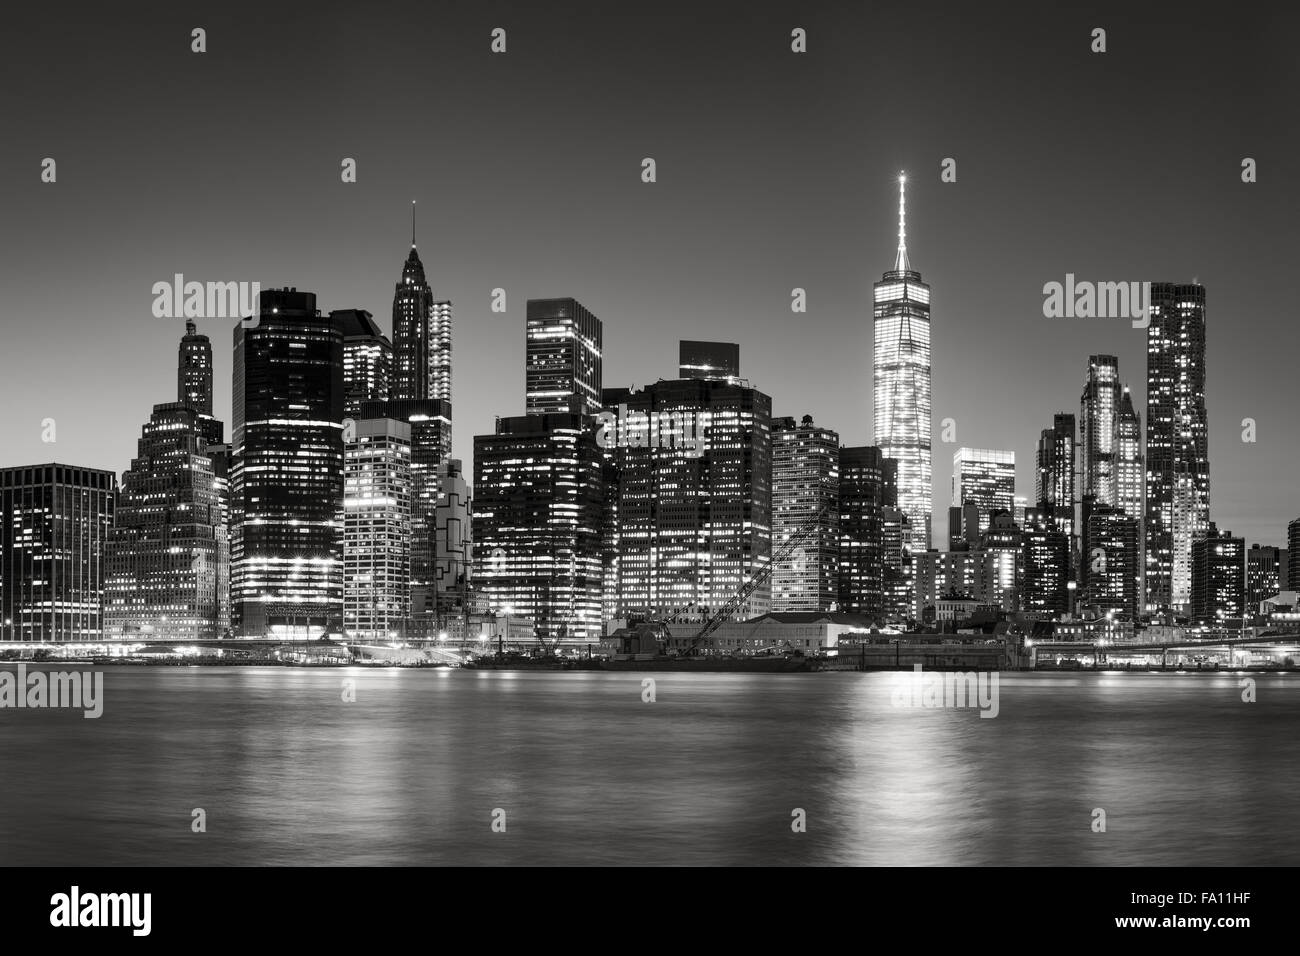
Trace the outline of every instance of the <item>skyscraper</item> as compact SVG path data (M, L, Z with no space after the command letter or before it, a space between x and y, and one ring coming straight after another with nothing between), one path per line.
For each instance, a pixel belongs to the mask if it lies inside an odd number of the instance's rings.
M568 413L596 415L601 409L602 374L602 323L574 298L528 299L526 309L526 414Z
M1147 362L1146 524L1146 600L1149 611L1166 606L1185 610L1191 603L1191 544L1208 532L1210 486L1205 391L1206 297L1204 287L1198 284L1153 283L1150 292Z
M1035 504L1038 510L1047 512L1059 530L1072 537L1076 533L1074 504L1076 499L1075 456L1075 418L1073 414L1059 412L1054 415L1052 427L1041 432L1037 451L1035 479Z
M51 463L0 469L0 623L6 640L64 642L100 641L104 638L102 611L106 547L114 519L116 476L109 471Z
M1227 531L1219 533L1214 523L1210 521L1206 535L1193 542L1191 549L1191 617L1202 624L1221 626L1240 621L1245 611L1245 546L1243 538L1233 536Z
M988 529L992 515L998 512L1013 513L1015 493L1015 455L1013 451L968 448L963 447L954 452L952 480L952 505L959 508L974 504L979 510L979 530L981 534Z
M412 207L412 244L394 293L393 308L393 334L394 370L391 397L400 400L437 399L451 403L451 343L453 316L452 302L435 300L416 246L413 202Z
M1259 606L1262 602L1275 596L1286 588L1287 568L1287 549L1255 544L1247 551L1247 614L1253 618L1258 614Z
M1080 497L1092 495L1100 505L1116 506L1116 425L1121 393L1118 370L1118 359L1112 355L1092 355L1089 359L1086 382L1080 401L1080 470L1081 478Z
M887 509L895 509L897 498L897 465L882 455L879 448L868 446L840 448L839 453L839 553L838 598L840 611L878 616L885 613L886 532L885 513ZM906 590L911 582L895 581L894 597L900 600L907 598ZM900 562L897 569L901 577L903 570Z
M222 636L228 627L228 549L222 499L226 462L213 459L224 452L222 423L212 417L212 373L210 341L189 322L178 356L177 401L154 406L149 422L143 426L135 458L123 476L107 553L104 607L105 634L111 638L209 640Z
M1026 525L1022 532L1020 610L1045 618L1054 618L1070 611L1069 570L1070 541L1068 536L1059 530L1052 515L1039 509L1028 509L1026 516Z
M816 426L808 415L797 426L792 418L774 419L772 434L772 550L779 551L793 535L811 521L815 529L784 558L776 563L772 579L772 608L773 612L831 611L839 600L839 435L834 431Z
M498 419L496 434L474 436L475 471L473 529L476 589L495 613L533 619L538 633L549 640L563 637L596 640L601 634L601 551L604 496L599 451L589 417L568 413L538 414Z
M212 351L209 337L198 333L194 321L186 319L186 333L180 341L177 371L177 401L191 406L201 415L211 416L213 411L212 370Z
M344 633L348 638L363 641L387 642L404 633L409 616L412 496L410 424L399 420L382 418L356 420L353 435L345 446L344 587Z
M1087 532L1088 550L1083 556L1086 588L1082 600L1101 614L1111 612L1131 618L1140 613L1141 551L1139 545L1139 519L1117 507L1097 504L1089 508Z
M603 444L614 449L618 475L618 616L664 616L687 607L717 611L769 563L771 551L771 398L759 390L721 378L661 380L635 393L627 389L605 389L606 414ZM751 617L770 611L771 579L755 590L737 617Z
M1116 506L1128 514L1138 519L1140 526L1145 516L1145 474L1139 413L1134 409L1131 394L1127 386L1122 391L1116 420L1115 467L1116 489Z
M344 344L344 415L355 421L360 415L361 404L366 401L381 401L389 398L392 381L393 350L388 338L382 333L368 311L352 309L332 311L331 318L338 322L342 331Z
M242 636L274 635L300 639L343 635L343 335L338 323L318 311L314 294L288 288L261 292L259 323L234 329L233 408L234 421L231 478L232 615Z
M910 267L905 241L905 177L900 176L899 241L894 268L884 273L881 280L874 284L874 343L873 347L875 443L884 456L898 461L898 508L908 516L910 525L910 546L913 551L925 551L930 547L932 515L931 400L931 342L930 287L922 281L921 274Z
M1287 561L1286 590L1300 591L1300 516L1288 523L1287 536L1288 546L1286 551Z
M436 554L436 511L439 494L439 470L451 453L451 404L443 400L430 398L362 402L360 409L361 419L393 419L407 423L410 428L412 513L411 517L410 600L410 619L406 628L406 636L416 639L429 639L442 628L438 617Z
M447 458L438 467L438 485L435 514L435 586L438 616L442 628L450 621L463 621L468 609L468 594L472 577L472 500L470 487L464 478L461 460Z

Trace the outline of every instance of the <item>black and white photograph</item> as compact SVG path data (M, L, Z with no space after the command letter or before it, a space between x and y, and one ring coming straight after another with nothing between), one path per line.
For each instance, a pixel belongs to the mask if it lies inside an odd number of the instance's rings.
M1300 864L1300 331L1288 283L1300 251L1300 10L1288 5L755 2L84 3L7 8L0 47L0 864L15 883L41 882L22 923L84 941L195 940L199 897L238 909L258 898L294 923L322 909L381 910L406 894L399 869L849 869L794 892L703 879L666 909L657 876L609 890L519 876L501 915L785 905L804 916L898 878L896 897L871 906L925 921L979 902L1008 927L1052 913L1048 933L1239 945L1272 922L1256 877ZM443 896L427 875L420 895L484 916L482 898Z

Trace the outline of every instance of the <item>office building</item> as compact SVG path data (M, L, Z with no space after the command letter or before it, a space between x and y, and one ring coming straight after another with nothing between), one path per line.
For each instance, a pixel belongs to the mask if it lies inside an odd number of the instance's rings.
M74 643L103 641L104 635L102 610L107 545L113 524L117 481L113 472L54 463L0 469L0 621L6 641Z

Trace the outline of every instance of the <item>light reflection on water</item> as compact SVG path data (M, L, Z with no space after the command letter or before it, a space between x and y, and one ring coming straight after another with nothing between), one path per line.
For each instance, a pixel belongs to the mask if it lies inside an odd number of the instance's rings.
M895 675L846 673L777 675L349 669L106 667L104 717L85 721L78 711L0 710L0 863L90 865L169 864L900 864L905 865L1294 864L1300 857L1299 679L1257 674L1257 703L1243 704L1236 674L1001 674L998 718L980 720L977 709L898 708L890 704ZM207 833L191 833L191 810L206 810ZM656 679L656 703L641 702L641 679ZM1107 833L1091 832L1093 808L1106 810ZM807 833L791 832L793 809L807 811ZM356 679L356 703L342 702L342 678ZM506 810L506 833L491 832L493 809Z

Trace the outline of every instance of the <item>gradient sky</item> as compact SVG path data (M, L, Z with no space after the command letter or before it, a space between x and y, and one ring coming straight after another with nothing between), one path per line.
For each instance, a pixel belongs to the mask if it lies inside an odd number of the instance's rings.
M419 199L419 248L436 296L454 300L455 454L470 464L473 435L492 431L494 416L523 413L524 300L572 294L603 320L607 387L675 377L679 338L739 341L742 375L772 396L775 415L811 415L851 444L871 443L871 285L894 261L898 170L909 171L909 255L933 290L935 545L944 543L952 453L959 444L1016 451L1019 493L1032 498L1035 439L1057 410L1077 412L1089 354L1113 353L1145 416L1145 334L1116 319L1044 319L1042 285L1071 273L1096 281L1199 281L1207 287L1211 518L1252 542L1279 543L1300 506L1296 304L1287 291L1299 248L1297 13L1250 7L1248 16L1205 15L1178 4L1092 4L1079 13L1033 4L670 3L410 3L358 4L134 4L12 9L0 43L0 266L4 334L0 352L0 465L54 460L123 471L153 403L174 400L174 357L184 321L153 318L151 286L179 272L196 281L252 281L316 292L320 309L367 308L391 335L391 297L408 249L410 199ZM231 321L200 320L215 345L217 414L230 424ZM1259 183L1240 183L1243 156L1258 159ZM808 314L790 314L792 287L808 290ZM789 52L792 27L808 30L808 54ZM489 32L508 29L508 53L490 54ZM340 183L342 157L358 160L358 183ZM1108 29L1108 53L1089 52L1094 26ZM190 53L192 27L207 29L208 53ZM509 313L490 312L492 288L507 289ZM942 158L957 159L957 183L939 182ZM45 156L57 159L58 183L39 182ZM658 183L640 182L640 161L656 158ZM57 445L41 443L42 418L57 420ZM941 420L956 419L957 444L939 442ZM1258 443L1241 443L1243 417L1257 419Z

